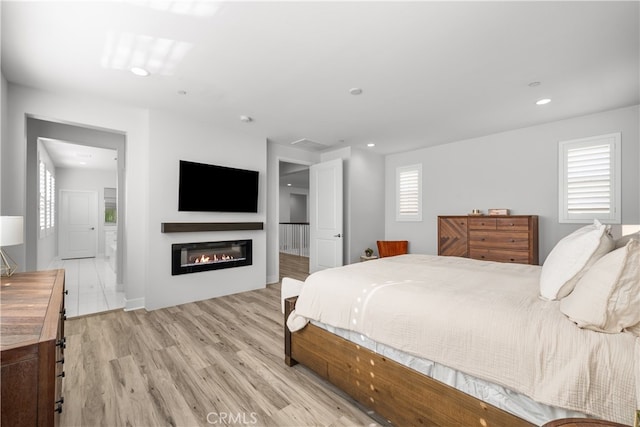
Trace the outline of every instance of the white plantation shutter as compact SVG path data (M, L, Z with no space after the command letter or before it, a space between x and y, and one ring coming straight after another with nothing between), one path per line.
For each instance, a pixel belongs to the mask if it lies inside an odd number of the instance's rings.
M39 164L39 204L38 208L39 212L39 234L41 238L44 237L44 233L46 228L45 216L46 202L46 195L45 188L46 190L45 173L45 166L44 162L40 161Z
M421 179L422 171L422 164L400 167L396 168L396 221L422 221L422 215Z
M620 175L620 133L575 140L560 142L559 146L560 150L560 222L591 222L595 218L612 223L620 223L620 193L619 189Z

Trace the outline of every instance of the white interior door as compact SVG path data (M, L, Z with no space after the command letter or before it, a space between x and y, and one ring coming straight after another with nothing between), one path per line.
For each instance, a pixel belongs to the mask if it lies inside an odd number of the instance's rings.
M95 257L97 249L97 233L98 201L97 192L89 191L81 191L61 190L60 217L59 244L59 254L62 259Z
M329 161L310 166L310 184L309 188L310 200L310 242L309 265L310 273L324 269L343 265L343 177L342 158Z

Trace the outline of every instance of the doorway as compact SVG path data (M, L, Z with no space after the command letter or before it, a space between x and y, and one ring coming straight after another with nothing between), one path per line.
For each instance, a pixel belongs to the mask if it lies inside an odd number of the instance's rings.
M279 234L278 238L279 244L279 282L284 276L304 281L309 274L309 207L308 203L309 187L309 165L294 163L280 160L279 165Z
M99 129L84 125L64 123L40 118L27 117L27 186L26 190L27 208L25 218L25 243L27 270L40 270L50 268L65 268L66 282L69 294L65 304L69 316L91 313L124 307L124 275L122 269L124 255L122 250L117 250L117 242L123 242L125 229L118 217L125 218L125 148L126 136L124 132ZM40 233L39 180L38 173L41 156L53 165L55 184L55 208L52 213L56 225L49 233ZM96 218L81 226L96 229L91 232L65 229L62 223L68 219L68 213L72 211L73 221L65 226L79 225L77 220L85 219L77 208L90 202L76 197L79 193L92 191L98 195L89 197L93 200L97 199L98 209L90 208ZM108 199L112 206L108 223L102 200L107 200L107 190L115 190ZM109 241L111 245L110 260L105 257L106 230L110 231ZM74 204L64 215L61 208L63 203ZM82 304L78 296L91 298L92 303ZM108 162L109 166L97 166L98 159ZM81 314L77 308L85 307ZM72 190L71 194L61 190Z

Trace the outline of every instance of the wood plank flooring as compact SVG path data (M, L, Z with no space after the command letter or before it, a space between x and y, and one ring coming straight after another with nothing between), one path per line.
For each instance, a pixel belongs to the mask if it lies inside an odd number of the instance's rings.
M228 425L284 426L368 426L379 425L350 398L303 367L288 368L283 362L283 316L280 310L280 284L273 284L264 289L151 311L140 310L129 312L117 311L66 320L67 347L65 351L65 377L63 381L64 408L61 417L61 426L193 426Z
M281 252L279 260L279 272L280 280L281 282L283 277L287 277L304 281L309 274L309 258L307 257L292 255Z

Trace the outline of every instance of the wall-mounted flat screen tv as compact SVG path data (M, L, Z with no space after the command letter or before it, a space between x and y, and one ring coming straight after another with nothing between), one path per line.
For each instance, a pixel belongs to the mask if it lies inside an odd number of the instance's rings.
M179 167L179 186L178 211L221 212L258 212L258 191L259 171L239 169L216 165L205 164L181 160Z

